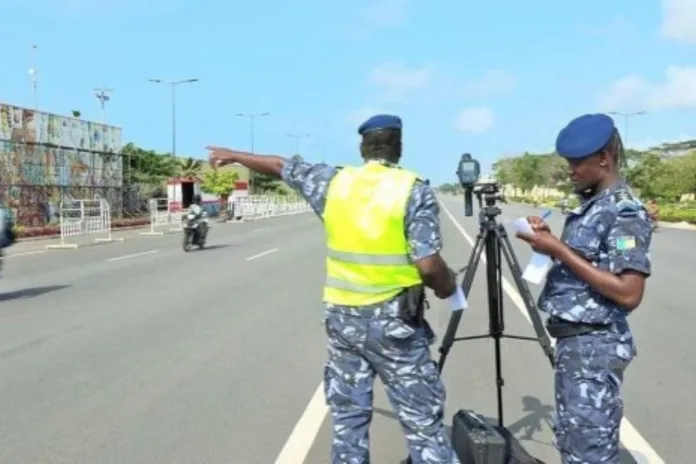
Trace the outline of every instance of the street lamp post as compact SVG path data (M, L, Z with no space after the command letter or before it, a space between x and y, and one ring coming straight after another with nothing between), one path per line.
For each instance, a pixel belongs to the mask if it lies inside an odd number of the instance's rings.
M269 111L262 113L237 113L236 116L241 117L248 118L250 121L250 146L251 154L255 154L255 119L258 117L264 117L270 115ZM251 171L249 177L249 193L253 195L254 181L254 173L255 172Z
M628 113L614 112L610 112L609 114L618 116L622 116L624 119L624 135L623 139L625 140L624 146L628 149L628 135L629 119L634 116L638 116L643 115L648 113L645 111L637 111L639 112Z
M174 81L167 81L160 79L148 79L148 81L159 84L165 83L171 86L172 108L172 156L176 156L176 87L181 84L187 84L194 83L200 80L196 78L189 78L191 79L186 79Z
M310 134L299 134L287 133L286 136L292 139L295 139L296 149L295 155L299 155L300 153L300 140L304 138L308 138Z

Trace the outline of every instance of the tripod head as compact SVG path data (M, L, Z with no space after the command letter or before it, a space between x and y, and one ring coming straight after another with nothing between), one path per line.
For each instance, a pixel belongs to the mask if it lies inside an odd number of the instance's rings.
M477 184L473 191L477 198L480 210L479 219L482 224L486 222L494 222L496 217L501 214L501 209L495 205L499 201L506 203L504 196L500 192L500 188L498 184L493 182Z

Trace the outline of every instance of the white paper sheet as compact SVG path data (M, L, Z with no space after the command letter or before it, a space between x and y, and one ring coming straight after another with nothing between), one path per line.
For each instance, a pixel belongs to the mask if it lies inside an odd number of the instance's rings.
M460 311L464 309L468 308L468 304L466 300L465 296L461 288L462 287L457 286L456 292L454 294L447 298L449 304L452 311Z
M546 255L540 253L534 252L522 275L523 279L531 283L538 285L542 283L552 266L553 262L552 258ZM526 218L522 217L512 221L512 225L517 232L529 234L534 234L533 230Z

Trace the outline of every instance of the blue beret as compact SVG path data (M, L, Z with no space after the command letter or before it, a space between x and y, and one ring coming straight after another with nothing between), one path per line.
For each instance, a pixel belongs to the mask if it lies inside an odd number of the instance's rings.
M357 132L361 135L378 130L389 129L393 129L402 130L402 122L400 118L396 116L382 114L384 115L377 115L373 116L360 125Z
M609 143L615 131L615 125L612 118L604 114L588 114L579 117L573 120L564 128L560 132L556 140L556 152L565 159L579 159L587 157L596 153Z

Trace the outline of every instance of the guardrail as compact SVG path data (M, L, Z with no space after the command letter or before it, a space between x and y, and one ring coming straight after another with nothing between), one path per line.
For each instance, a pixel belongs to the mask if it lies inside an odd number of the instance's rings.
M166 198L151 198L148 202L148 207L150 215L150 230L145 232L141 232L140 235L164 235L163 229L167 229L170 231L182 231L182 213L180 203L171 201Z
M56 244L46 245L46 249L75 249L79 247L79 240L95 235L94 242L102 242L123 241L124 238L112 238L111 213L109 202L103 199L96 200L70 200L61 202L59 206L60 232L60 243Z
M233 211L234 221L240 221L255 220L272 217L310 212L312 207L302 198L294 196L254 196L238 197L234 198L233 202Z

